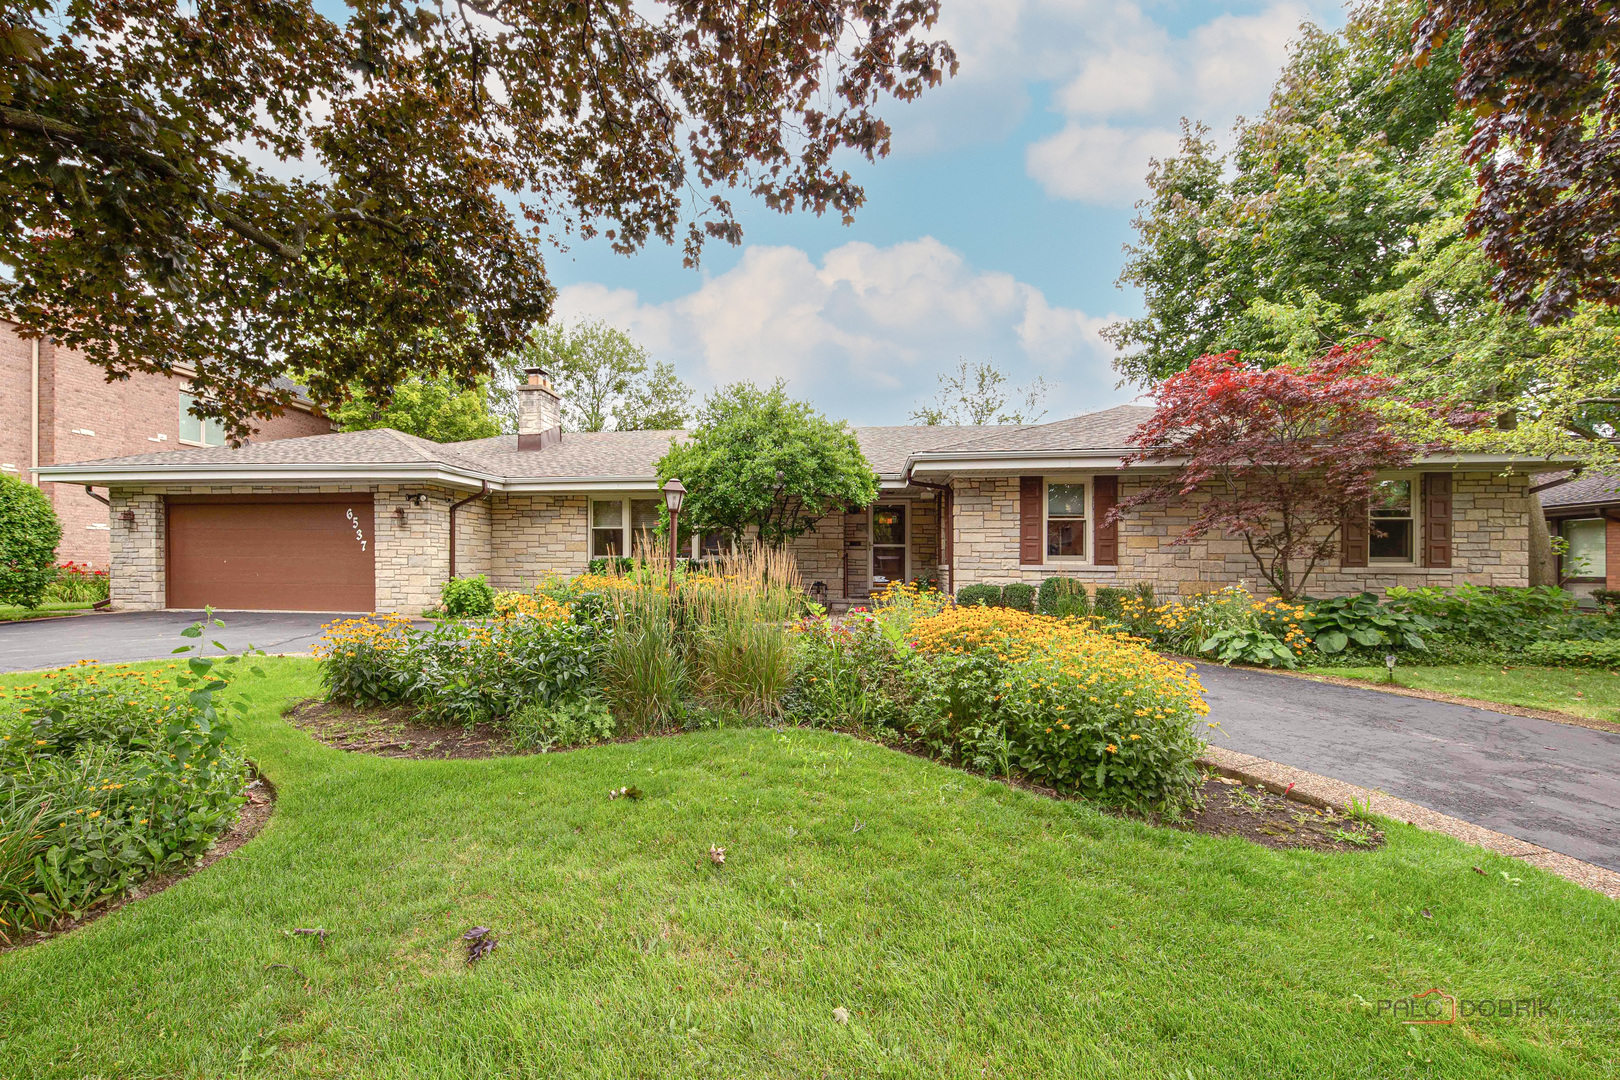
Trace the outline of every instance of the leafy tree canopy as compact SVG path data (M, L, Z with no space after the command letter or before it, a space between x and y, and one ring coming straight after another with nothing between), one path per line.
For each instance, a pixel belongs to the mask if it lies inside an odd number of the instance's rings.
M940 373L937 394L931 402L919 405L910 415L914 423L928 426L947 425L1036 424L1046 413L1042 405L1050 388L1040 375L1024 388L1008 388L1006 374L989 362L972 363L961 357L956 368Z
M717 390L703 402L688 440L674 444L656 466L660 484L678 476L688 490L681 519L696 531L726 531L738 544L752 536L774 547L814 529L817 519L829 513L870 504L877 497L877 478L846 423L830 421L807 403L790 399L781 380L766 390L744 381Z
M1479 116L1465 153L1479 169L1477 200L1468 217L1469 233L1482 238L1485 253L1497 266L1492 290L1510 312L1526 312L1537 326L1579 317L1581 299L1620 305L1620 41L1620 9L1610 0L1433 0L1416 25L1416 53L1421 64L1437 54L1460 53L1461 69L1456 87L1461 104Z
M742 232L726 192L739 189L776 210L834 211L849 221L864 193L834 160L844 150L872 159L887 153L890 130L876 112L883 99L911 100L956 67L951 47L923 36L938 16L937 0L770 0L741 6L700 0L589 4L528 0L466 0L453 4L350 2L341 21L325 17L312 0L273 3L10 0L0 28L0 309L29 328L83 350L112 375L184 364L197 370L198 391L241 437L250 417L290 403L271 378L309 372L317 400L341 401L352 382L378 401L409 375L447 375L469 386L549 315L552 295L540 249L571 230L631 253L653 239L680 244L692 264L709 238L738 243Z
M677 377L670 362L650 363L646 350L623 331L599 321L586 321L571 326L554 323L534 330L525 346L507 362L514 372L526 366L543 366L562 395L564 429L582 431L675 429L685 425L692 390Z
M490 408L490 380L482 379L468 390L443 375L430 377L410 376L393 390L390 398L380 404L361 387L350 398L328 415L344 431L390 428L438 442L455 442L494 437L502 432L502 423Z
M1237 348L1251 361L1276 362L1314 333L1298 319L1277 321L1274 305L1339 316L1303 353L1313 357L1341 336L1338 322L1366 296L1389 287L1411 226L1429 220L1441 200L1466 178L1426 168L1424 151L1435 133L1458 117L1451 99L1456 61L1441 54L1423 70L1404 63L1415 0L1383 0L1356 9L1344 30L1332 34L1305 25L1261 118L1239 126L1230 160L1218 153L1205 128L1185 123L1180 154L1151 166L1148 197L1143 203L1120 282L1143 289L1146 312L1104 331L1122 353L1118 363L1125 376L1145 386L1183 369L1195 357Z

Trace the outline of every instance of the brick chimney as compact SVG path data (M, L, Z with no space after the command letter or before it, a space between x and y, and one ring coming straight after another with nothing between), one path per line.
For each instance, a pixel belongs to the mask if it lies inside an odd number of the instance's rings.
M518 387L518 450L537 450L546 448L561 441L560 411L560 397L542 367L529 367L524 369L526 382Z

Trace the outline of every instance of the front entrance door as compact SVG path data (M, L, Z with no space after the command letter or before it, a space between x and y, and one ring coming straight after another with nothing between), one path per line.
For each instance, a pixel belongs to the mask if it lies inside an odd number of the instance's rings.
M906 546L907 534L906 507L902 504L874 506L872 510L872 591L876 592L892 581L904 583L906 577Z

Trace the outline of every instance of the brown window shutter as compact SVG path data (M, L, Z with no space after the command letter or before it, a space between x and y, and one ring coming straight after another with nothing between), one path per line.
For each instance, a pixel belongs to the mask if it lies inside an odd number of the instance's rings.
M1349 568L1368 566L1369 538L1369 525L1368 510L1365 506L1346 514L1341 527L1341 566Z
M1020 480L1020 563L1028 565L1043 563L1044 551L1044 514L1043 509L1044 485L1042 476L1022 476Z
M1114 476L1099 476L1094 479L1092 507L1094 518L1094 562L1098 565L1118 565L1118 521L1104 522L1118 500L1118 478Z
M1435 568L1448 568L1452 566L1453 516L1452 475L1444 473L1425 473L1421 475L1422 507L1423 565Z

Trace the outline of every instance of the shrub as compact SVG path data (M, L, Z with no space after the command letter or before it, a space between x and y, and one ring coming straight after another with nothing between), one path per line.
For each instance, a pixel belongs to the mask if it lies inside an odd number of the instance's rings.
M55 552L61 537L61 527L49 500L39 488L0 473L0 604L19 605L32 609L40 605L48 588L56 579Z
M472 724L509 716L532 701L548 704L580 697L593 685L602 651L602 635L597 625L576 623L569 608L546 597L536 597L532 614L510 614L485 623L444 622L423 630L399 615L342 620L327 625L314 652L322 661L322 677L329 700L356 706L414 704L428 720Z
M1036 592L1036 587L1025 583L1011 583L1003 587L1001 602L1002 606L1015 610L1026 612L1033 612Z
M1332 655L1349 651L1370 650L1380 654L1386 651L1427 650L1424 636L1435 628L1423 615L1404 609L1380 604L1372 593L1364 592L1353 596L1309 601L1303 626L1322 653Z
M1594 589L1591 595L1602 611L1610 617L1620 617L1620 590L1600 589Z
M0 714L0 941L25 928L48 928L62 916L87 909L204 852L232 821L249 774L246 762L230 744L231 724L214 701L236 656L219 661L199 655L157 671L85 663L19 688ZM200 638L201 623L184 633Z
M483 575L453 578L446 581L441 588L440 609L447 617L456 618L483 617L495 614L495 592Z
M1002 601L1002 586L990 584L971 584L957 589L956 598L957 604L963 606L999 606Z
M93 603L106 600L109 596L109 579L107 571L95 569L87 565L69 561L57 567L55 578L45 590L45 600L63 603Z
M1306 609L1274 597L1257 601L1242 584L1151 607L1139 591L1122 600L1119 627L1177 653L1209 656L1223 663L1241 662L1269 666L1295 667L1299 650L1311 643L1301 624Z
M836 624L824 616L807 619L797 626L793 685L783 701L786 714L797 722L820 726L853 727L874 735L898 733L908 693L905 681L906 662L916 654L914 649L897 641L884 623L894 607L876 613L851 613Z
M1423 617L1434 627L1436 635L1449 640L1499 648L1521 648L1544 636L1550 627L1566 623L1576 608L1573 594L1553 586L1517 587L1486 587L1463 585L1452 589L1392 587L1385 592L1389 608Z
M1094 614L1101 619L1119 621L1124 613L1124 603L1127 597L1126 590L1112 586L1098 586L1095 591L1092 606Z
M552 750L590 745L613 738L618 729L611 711L601 699L593 696L582 696L573 699L554 703L530 702L504 721L502 727L512 739L514 748L520 751L548 752Z
M1579 640L1534 642L1525 649L1524 656L1528 662L1549 666L1594 667L1620 669L1620 639L1597 640Z
M1084 617L1091 613L1090 599L1082 582L1069 577L1053 576L1045 579L1041 584L1038 595L1038 610L1041 614L1058 617Z
M637 559L627 556L594 557L587 562L587 573L593 575L619 575L631 573L637 569L640 564Z
M958 659L927 671L927 698L910 709L907 723L917 731L933 700L933 730L955 739L956 752L994 761L1000 742L1012 770L1058 788L1147 810L1176 812L1190 803L1199 778L1195 762L1204 745L1195 733L1196 720L1208 712L1196 677L1187 666L1159 656L1140 643L1103 633L1086 624L1002 609L959 607L917 624L917 647L926 657Z

